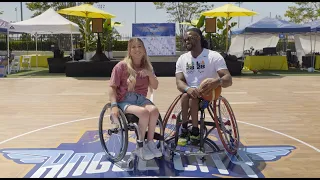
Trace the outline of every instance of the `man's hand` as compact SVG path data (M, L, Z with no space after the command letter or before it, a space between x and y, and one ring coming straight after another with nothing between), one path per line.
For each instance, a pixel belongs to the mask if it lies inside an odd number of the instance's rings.
M200 94L197 88L191 87L187 90L187 94L191 96L191 97L195 99L195 98L199 98L200 96Z
M199 88L199 90L200 94L207 95L210 93L219 86L219 81L218 79L208 78L205 80L204 80L202 84Z

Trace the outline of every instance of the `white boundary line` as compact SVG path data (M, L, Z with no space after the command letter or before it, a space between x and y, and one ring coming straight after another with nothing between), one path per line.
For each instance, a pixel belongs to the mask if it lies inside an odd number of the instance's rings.
M37 132L42 130L47 129L58 126L67 124L81 121L94 119L96 118L100 118L98 117L90 117L92 118L87 118L75 120L70 121L56 124L48 126L41 128L31 131L27 132L28 133L21 134L17 136L10 138L1 142L0 141L0 145L1 145L7 142L18 138L32 133Z
M99 118L100 117L89 117L91 118L86 118L75 120L70 121L56 124L48 126L31 131L27 132L28 133L21 134L0 142L0 146L1 145L5 143L23 136L46 129L48 129L54 127L71 123L88 120ZM245 122L241 121L237 121L237 122L245 124L256 127L264 129L281 135L291 139L295 141L299 142L313 149L318 152L320 152L320 150L317 148L303 141L286 134L261 126ZM161 114L163 114L162 112Z
M291 93L298 94L316 94L320 93L320 91L294 91Z
M298 139L286 134L282 133L278 131L274 130L261 126L245 122L241 121L237 121L237 122L245 124L256 127L264 129L278 134L282 135L291 139L299 142L313 149L318 152L320 152L320 150L313 146L303 141Z

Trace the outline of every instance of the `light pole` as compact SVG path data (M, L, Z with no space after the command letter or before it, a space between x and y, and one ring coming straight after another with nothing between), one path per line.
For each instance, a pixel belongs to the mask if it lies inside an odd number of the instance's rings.
M20 2L20 6L21 16L21 21L23 21L23 10L22 7L23 9L22 2Z
M18 22L18 18L17 7L15 7L16 17L16 22Z
M105 5L103 4L98 4L98 6L97 4L98 8L103 9L105 8Z
M134 2L135 5L134 10L135 20L135 24L136 22L136 2Z
M110 58L110 53L109 52L110 52L112 40L110 39L109 38L108 48L108 56L106 57ZM104 4L99 4L97 5L99 9L100 7L100 9L104 10L105 6ZM104 52L106 48L106 42L108 41L105 41L104 44ZM107 31L107 36L109 35ZM103 37L103 32L102 34L102 39ZM99 33L96 34L99 36ZM105 37L107 38L109 37ZM111 24L110 25L111 27Z
M253 16L251 16L251 22L253 22ZM253 9L252 10L253 12Z
M239 8L240 6L240 5L244 2L237 2L234 4L238 4ZM240 21L240 15L238 18L238 27L239 29Z

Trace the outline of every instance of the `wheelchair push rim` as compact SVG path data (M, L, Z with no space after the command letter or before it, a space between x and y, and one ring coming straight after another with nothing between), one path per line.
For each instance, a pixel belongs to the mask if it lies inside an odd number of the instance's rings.
M227 100L223 97L222 96L214 103L215 107L210 106L212 111L213 109L214 113L216 126L218 134L219 134L220 140L224 147L227 152L233 155L236 154L239 147L240 140L238 128L236 120L234 114L230 105Z
M163 123L164 139L165 140L173 136L176 132L175 127L176 129L176 121L179 119L177 119L181 110L180 103L179 103L181 99L182 94L177 96L168 109L163 119ZM171 127L168 128L167 126L168 124L169 121ZM171 122L174 121L174 123Z
M113 120L114 124L111 124L111 120L108 119L110 116L109 117L104 114L109 111L107 110L111 110L111 104L109 103L104 106L104 107L101 112L99 120L99 135L101 144L103 149L106 153L107 156L110 161L115 162L121 161L124 157L127 151L128 145L128 131L127 124L125 121L125 116L121 109L119 109L119 116L118 118ZM103 127L104 124L108 124L104 126Z

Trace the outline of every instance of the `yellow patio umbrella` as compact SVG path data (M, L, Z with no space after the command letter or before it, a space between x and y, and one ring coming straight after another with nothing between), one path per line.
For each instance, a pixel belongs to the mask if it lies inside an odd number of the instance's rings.
M62 9L56 12L67 15L83 17L88 18L99 18L108 19L115 18L115 15L109 13L94 7L93 5L89 4L83 4L78 6Z
M226 17L227 19L227 23L226 21L227 27L227 33L226 48L226 52L228 48L228 18L232 17L247 16L253 16L258 14L258 13L247 9L236 6L232 4L227 4L222 6L221 6L208 11L203 12L200 14L204 16L219 17Z
M78 6L62 9L56 12L67 15L83 17L87 19L88 18L97 18L108 19L115 18L115 15L109 13L94 7L93 5L89 4L83 4ZM98 40L96 53L91 59L98 57L99 56L95 56L99 53L101 56L101 54L105 56L102 52L100 38L99 34L98 36ZM86 45L87 47L87 38L85 38ZM106 56L105 58L107 58Z

